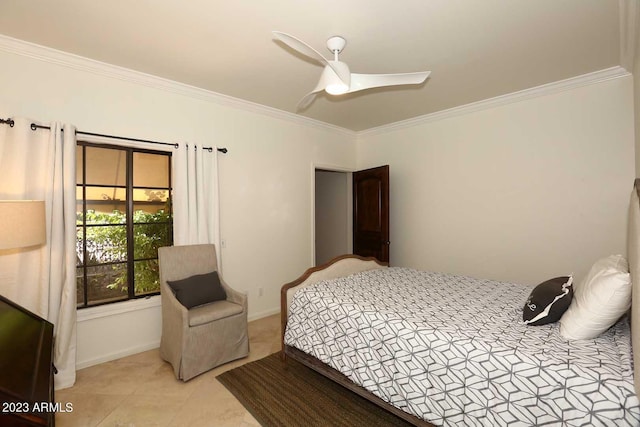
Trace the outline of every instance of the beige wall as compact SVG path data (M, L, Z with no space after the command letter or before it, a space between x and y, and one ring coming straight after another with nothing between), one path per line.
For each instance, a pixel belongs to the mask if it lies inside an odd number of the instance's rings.
M227 245L222 251L222 263L225 279L236 288L249 293L249 313L252 318L279 312L279 290L281 285L296 278L312 264L311 225L311 164L328 164L348 169L355 167L355 145L351 134L261 114L110 77L0 51L0 118L24 116L43 121L59 120L73 123L81 130L165 141L183 141L228 147L229 153L220 157L221 234ZM80 310L78 328L78 363L83 366L153 347L159 343L161 319L159 305L145 301L144 308L129 304L100 309L107 315ZM145 329L133 327L140 324L148 325Z
M362 134L358 142L358 168L388 163L390 167L391 260L397 265L526 283L536 283L554 276L575 272L578 278L583 276L593 261L609 254L626 252L625 237L628 200L634 175L633 82L630 76L609 81L393 131Z

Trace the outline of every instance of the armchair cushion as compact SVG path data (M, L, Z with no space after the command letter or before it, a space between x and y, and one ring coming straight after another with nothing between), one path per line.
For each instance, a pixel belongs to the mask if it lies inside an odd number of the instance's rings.
M173 281L167 281L168 284L179 302L188 309L201 305L210 303L216 301L226 300L226 293L221 284L217 271L193 276L184 279Z
M209 304L199 306L189 310L188 317L189 326L192 327L208 323L228 317L243 313L243 306L227 301L216 301Z

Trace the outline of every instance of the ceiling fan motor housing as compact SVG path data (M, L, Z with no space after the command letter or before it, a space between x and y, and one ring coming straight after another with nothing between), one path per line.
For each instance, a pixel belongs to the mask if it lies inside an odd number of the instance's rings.
M340 95L348 92L350 88L351 78L350 71L346 63L339 61L330 61L330 65L326 66L321 77L320 84L326 92L332 95ZM336 70L340 71L340 75L336 74ZM339 76L343 76L343 79Z

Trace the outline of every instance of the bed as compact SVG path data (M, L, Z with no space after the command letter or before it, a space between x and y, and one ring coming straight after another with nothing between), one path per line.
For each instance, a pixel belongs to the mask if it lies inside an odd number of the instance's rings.
M388 266L374 259L347 255L307 271L298 279L281 287L283 354L299 361L417 426L444 425L640 425L639 379L640 351L633 353L632 348L640 348L640 333L631 334L631 330L640 330L640 298L632 299L631 314L624 316L606 332L592 340L566 341L559 336L557 324L531 327L522 323L522 305L534 287ZM629 210L628 259L632 279L638 277L640 226L639 184L637 179ZM640 284L635 279L633 292L640 292Z

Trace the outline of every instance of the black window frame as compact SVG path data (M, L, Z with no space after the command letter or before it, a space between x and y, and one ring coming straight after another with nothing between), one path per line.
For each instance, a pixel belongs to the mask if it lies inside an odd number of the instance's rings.
M168 228L169 245L173 245L173 232L174 228L172 196L173 192L172 181L172 153L168 151L155 150L124 146L115 144L103 144L77 140L77 146L82 148L82 184L78 183L76 178L76 189L82 187L82 200L76 198L76 206L82 201L82 224L76 223L76 234L81 227L83 241L82 245L83 259L76 264L76 287L79 276L77 270L82 269L83 274L82 281L83 301L77 301L76 308L81 309L145 298L160 294L160 290L137 295L135 293L135 262L157 260L158 257L136 259L134 253L134 229L135 225L166 224ZM98 264L88 263L87 241L86 237L87 229L87 204L97 201L87 201L86 192L86 187L99 187L101 186L112 188L124 188L126 193L125 212L126 223L108 224L103 226L124 226L126 230L127 242L127 250L126 261L98 263ZM126 172L125 185L104 185L87 183L86 147L92 147L119 150L126 153ZM91 267L112 264L125 264L127 269L127 294L122 298L105 300L92 303L88 301L88 288L87 269ZM168 187L137 186L133 186L133 157L135 153L140 153L166 156L168 164ZM133 193L135 189L160 190L167 191L167 207L170 220L166 222L146 222L134 223L134 205L142 203L134 201ZM88 225L90 227L102 225Z

